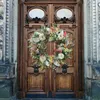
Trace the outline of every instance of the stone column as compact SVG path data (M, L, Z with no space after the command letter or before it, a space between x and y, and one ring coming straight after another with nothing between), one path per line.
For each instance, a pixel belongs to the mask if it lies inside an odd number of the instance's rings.
M7 98L7 100L11 100L11 98L15 95L16 81L16 68L17 62L16 64L17 60L17 14L18 16L17 9L18 9L17 6L17 0L3 0L4 2L4 23L3 38L3 59L1 63L0 61L0 99ZM3 89L2 87L3 85Z
M85 23L84 26L84 66L85 64L84 68L85 72L84 76L85 82L85 99L88 100L100 100L100 95L99 97L100 91L99 91L100 89L100 34L99 30L100 32L99 26L100 28L100 21L99 23L100 18L98 17L100 17L99 12L100 14L100 8L99 4L100 0L84 0L84 20L85 18L84 23Z

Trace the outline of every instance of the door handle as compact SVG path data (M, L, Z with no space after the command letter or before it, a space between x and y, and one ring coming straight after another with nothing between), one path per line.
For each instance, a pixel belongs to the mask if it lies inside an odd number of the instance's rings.
M62 73L67 73L68 65L67 64L63 64L62 67Z
M39 67L36 63L33 67L34 69L34 74L39 74L39 70L40 66Z

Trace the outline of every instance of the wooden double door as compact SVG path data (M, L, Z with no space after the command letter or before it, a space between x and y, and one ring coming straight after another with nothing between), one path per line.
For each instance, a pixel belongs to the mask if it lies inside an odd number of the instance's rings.
M36 94L40 94L45 95L48 97L50 92L52 95L52 97L56 97L54 96L61 94L66 95L75 94L78 98L78 96L82 95L83 91L83 73L82 69L83 69L82 65L82 61L83 49L82 51L83 45L82 47L83 40L82 35L83 37L82 28L82 4L81 0L61 0L63 1L57 0L52 1L46 0L38 0L34 1L30 0L25 0L23 3L23 0L21 1L19 1L19 22L18 45L18 85L20 97L24 97L29 94L33 95ZM32 66L33 62L31 57L30 54L28 46L28 39L31 37L35 30L40 29L40 27L44 25L48 25L50 26L54 23L56 23L62 29L66 30L67 33L71 33L71 37L69 38L74 38L74 44L73 51L71 55L71 59L66 59L66 63L68 64L67 73L63 73L63 69L60 67L55 70L51 68L50 68L43 70L39 69L39 73L35 73L34 69ZM72 16L69 18L64 18L66 17L59 19L57 16L57 11L61 10L59 9L68 9L72 12ZM44 13L44 17L42 18L34 17L36 18L31 19L29 15L29 14L32 9L41 9ZM51 53L53 52L54 47L54 43L48 43L48 52Z

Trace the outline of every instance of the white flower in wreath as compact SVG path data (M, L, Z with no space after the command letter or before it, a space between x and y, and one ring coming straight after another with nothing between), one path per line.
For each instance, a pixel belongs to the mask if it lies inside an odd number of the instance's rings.
M38 35L42 33L36 31L35 33L34 31L34 35Z
M50 66L49 61L46 60L45 63L45 65L49 67Z
M45 56L41 55L40 58L40 60L43 64L45 62L46 58Z
M37 49L36 52L36 54L39 54L39 49Z
M40 40L38 37L34 37L33 40L34 43L38 43Z
M47 27L46 30L47 31L49 32L50 30L51 29Z
M59 59L64 59L64 54L63 53L59 53L58 56Z
M58 39L61 40L64 38L63 31L63 29L58 35Z
M60 65L58 61L54 61L54 65L59 67Z
M59 46L59 47L63 47L64 45L62 42Z
M46 39L44 35L45 34L40 34L39 37L40 40L43 41Z

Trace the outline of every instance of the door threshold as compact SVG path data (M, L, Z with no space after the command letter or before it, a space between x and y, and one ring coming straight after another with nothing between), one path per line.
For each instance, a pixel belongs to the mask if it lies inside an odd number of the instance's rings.
M27 98L23 99L20 100L82 100L84 99L71 98L65 99L67 98Z
M58 99L63 99L76 98L75 94L74 93L72 94L55 94L55 96L51 96L53 95L50 93L49 93L48 97L47 94L28 94L27 93L26 98L38 98L36 99L41 98L46 98L49 99L47 98Z

